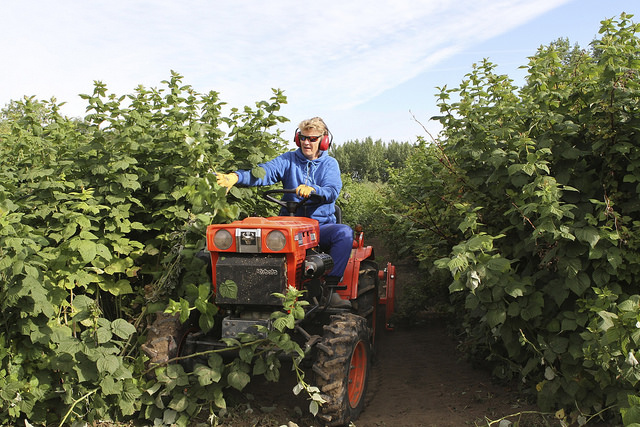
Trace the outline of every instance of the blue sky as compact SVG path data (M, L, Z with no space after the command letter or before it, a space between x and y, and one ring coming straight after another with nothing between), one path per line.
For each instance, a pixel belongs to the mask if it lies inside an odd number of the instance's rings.
M291 137L299 120L318 115L324 118L338 142L369 137L386 141L415 141L417 136L427 136L413 116L435 134L438 127L428 119L437 113L435 86L457 86L475 63L487 57L520 85L525 73L519 69L538 48L562 37L585 48L597 34L601 20L619 16L621 12L634 14L635 23L640 19L640 1L627 0L326 0L311 3L298 0L236 0L232 1L208 0L91 0L26 0L1 2L0 9L3 66L0 70L0 107L24 95L67 102L62 112L70 116L83 116L86 103L77 95L92 92L94 79L103 81L111 92L121 95L132 93L137 86L160 87L174 69L198 92L218 91L229 106L240 108L271 97L271 88L281 88L289 98L281 113L292 121L280 127Z

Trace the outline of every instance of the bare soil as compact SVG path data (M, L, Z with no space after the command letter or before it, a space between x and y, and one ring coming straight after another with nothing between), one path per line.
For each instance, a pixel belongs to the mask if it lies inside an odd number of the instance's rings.
M450 334L442 317L432 314L421 322L421 326L409 327L398 327L393 331L383 331L377 336L376 359L371 371L366 408L355 423L355 427L480 426L498 426L499 420L505 418L519 426L560 426L559 422L551 417L539 415L536 406L527 402L513 385L496 384L488 372L475 368L461 357L456 341ZM235 407L218 420L218 425L239 427L252 426L321 426L320 422L309 414L307 396L294 396L292 390L296 383L295 375L283 367L280 381L276 384L254 379L243 392L232 397ZM410 263L397 265L397 294L417 279L417 269Z

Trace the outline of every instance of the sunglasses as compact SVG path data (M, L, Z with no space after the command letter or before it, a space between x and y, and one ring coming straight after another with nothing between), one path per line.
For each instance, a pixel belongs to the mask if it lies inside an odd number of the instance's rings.
M317 136L306 136L302 134L299 134L299 140L302 141L308 140L311 142L315 142L319 139L323 137L323 135Z

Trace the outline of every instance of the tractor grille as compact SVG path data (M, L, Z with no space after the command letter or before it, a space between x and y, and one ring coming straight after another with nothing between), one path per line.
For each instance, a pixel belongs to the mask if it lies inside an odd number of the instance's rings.
M282 255L252 254L236 254L220 257L216 265L216 283L220 284L230 279L237 285L238 293L235 299L222 297L218 291L216 298L216 303L221 304L262 305L281 305L282 301L271 294L276 292L284 293L286 289L286 257Z

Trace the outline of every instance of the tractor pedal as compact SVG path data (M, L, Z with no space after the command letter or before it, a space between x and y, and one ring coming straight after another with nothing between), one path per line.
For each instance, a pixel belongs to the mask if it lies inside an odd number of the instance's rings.
M310 348L317 344L322 338L323 337L316 335L312 335L314 336L310 336L306 342L305 345L307 348Z

